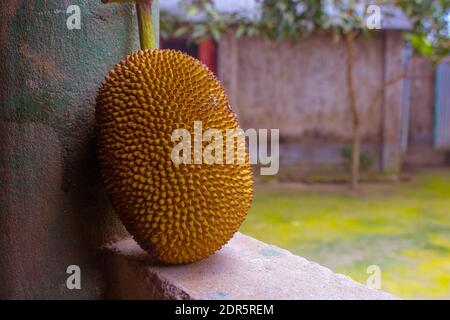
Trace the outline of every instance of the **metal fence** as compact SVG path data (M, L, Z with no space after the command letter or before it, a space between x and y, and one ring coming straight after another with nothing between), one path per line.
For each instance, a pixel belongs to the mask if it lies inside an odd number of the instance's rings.
M436 84L435 127L435 147L438 149L446 149L450 150L450 61L444 61L438 65L437 69Z

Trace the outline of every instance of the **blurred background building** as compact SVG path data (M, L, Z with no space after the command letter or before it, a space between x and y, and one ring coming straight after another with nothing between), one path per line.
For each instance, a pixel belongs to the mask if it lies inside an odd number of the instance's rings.
M244 128L279 128L281 141L280 149L281 163L279 180L318 179L322 177L339 180L341 173L348 171L352 134L352 122L346 80L346 65L347 53L344 41L334 41L331 32L318 32L296 43L289 40L270 41L261 37L236 37L234 28L230 28L217 42L211 39L195 44L184 38L171 38L162 41L163 47L183 50L197 57L215 71L229 93L231 103ZM360 111L362 134L362 169L367 173L378 174L395 179L404 167L423 165L444 165L447 160L447 152L450 148L450 107L447 95L449 84L449 62L445 61L436 67L429 58L415 57L404 39L404 32L412 28L407 16L397 7L384 6L381 29L357 39L354 54L354 77L357 105ZM238 12L247 17L258 17L258 1L219 1L213 2L220 12ZM180 1L161 2L162 9L173 15L181 14Z

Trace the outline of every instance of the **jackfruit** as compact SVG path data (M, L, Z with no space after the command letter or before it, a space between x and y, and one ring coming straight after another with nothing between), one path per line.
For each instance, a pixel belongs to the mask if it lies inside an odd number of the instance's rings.
M98 138L98 156L105 187L115 209L127 229L140 246L160 261L170 264L177 264L193 262L210 256L228 242L244 220L252 201L253 193L252 172L244 143L245 163L221 164L175 164L170 155L177 141L172 141L173 130L183 128L193 133L194 121L202 121L203 130L214 128L225 134L226 130L240 130L237 118L231 109L223 87L208 68L199 61L181 52L172 50L151 50L145 49L130 54L110 71L98 92L96 104L96 122ZM236 158L243 141L238 140L231 151Z

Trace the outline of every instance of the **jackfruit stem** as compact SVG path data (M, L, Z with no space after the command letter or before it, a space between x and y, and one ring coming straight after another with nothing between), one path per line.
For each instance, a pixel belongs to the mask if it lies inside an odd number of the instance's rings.
M158 0L102 0L103 3L124 3L135 2L138 20L139 37L141 49L155 49L159 48L159 7Z
M159 37L159 11L158 4L157 0L149 0L147 1L136 1L136 7L138 19L139 34L141 49L157 49L159 46L158 35Z

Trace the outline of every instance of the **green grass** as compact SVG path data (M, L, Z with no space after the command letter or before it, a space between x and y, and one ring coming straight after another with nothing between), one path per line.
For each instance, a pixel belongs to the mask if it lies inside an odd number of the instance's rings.
M381 268L382 288L403 298L441 298L450 299L450 169L425 170L415 176L412 181L400 183L363 185L359 193L350 192L345 185L321 185L317 186L293 184L261 185L256 187L254 203L246 221L242 226L241 231L265 242L277 245L328 267L337 272L351 276L354 280L364 283L369 276L366 272L368 266L377 265Z

